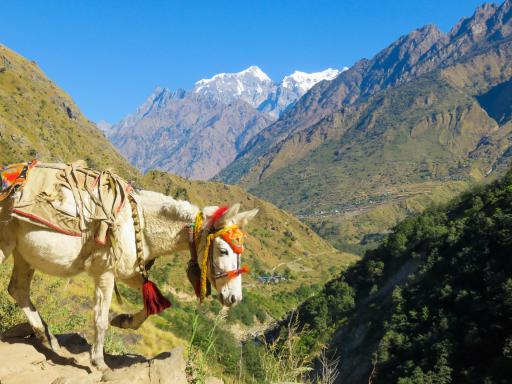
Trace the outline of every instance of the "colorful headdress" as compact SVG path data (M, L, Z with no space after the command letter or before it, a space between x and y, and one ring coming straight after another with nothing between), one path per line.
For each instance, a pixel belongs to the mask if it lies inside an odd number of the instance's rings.
M221 237L225 242L229 244L233 251L238 254L242 253L244 249L243 242L245 235L237 226L232 226L228 231L221 233Z

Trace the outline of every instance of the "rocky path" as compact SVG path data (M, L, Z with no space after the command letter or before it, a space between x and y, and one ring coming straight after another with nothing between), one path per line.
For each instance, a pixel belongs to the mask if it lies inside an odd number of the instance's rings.
M151 359L138 355L106 355L105 360L110 369L103 373L90 365L89 358L90 346L83 337L77 334L57 335L62 350L57 354L43 347L34 337L24 338L4 338L0 343L0 384L79 384L102 383L121 384L125 383L136 384L186 384L187 380L185 371L186 365L183 355L183 348L177 348L169 352L163 353ZM210 383L223 383L217 379L211 379Z

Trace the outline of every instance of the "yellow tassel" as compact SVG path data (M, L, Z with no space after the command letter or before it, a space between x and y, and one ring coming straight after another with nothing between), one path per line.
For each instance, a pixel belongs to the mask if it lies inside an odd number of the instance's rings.
M206 295L207 287L206 289L207 279L207 264L208 258L209 242L211 241L210 236L207 236L206 241L205 248L205 252L203 255L202 264L200 267L201 276L200 277L200 300L202 303ZM200 245L199 244L199 240L200 236L202 230L203 218L202 212L198 212L195 219L194 230L194 235L196 246Z
M202 214L200 211L199 213L197 213L195 220L194 230L194 234L196 241L198 240L200 232L201 232L202 228L203 219Z
M207 289L206 285L207 277L207 273L209 250L210 244L212 239L212 235L208 235L206 239L205 249L204 250L201 268L201 288L200 301L202 302L206 296Z

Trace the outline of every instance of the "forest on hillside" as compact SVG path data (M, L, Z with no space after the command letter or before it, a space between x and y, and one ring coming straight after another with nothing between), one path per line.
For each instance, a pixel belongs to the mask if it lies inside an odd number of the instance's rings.
M328 344L331 355L341 357L341 382L361 383L370 381L374 383L508 383L512 374L512 212L512 170L505 177L487 186L482 186L460 196L447 205L432 207L419 216L409 218L398 225L379 248L365 252L364 259L327 284L322 291L302 304L296 313L302 333L303 351L313 350L322 343ZM267 336L275 338L277 333L286 334L289 318Z

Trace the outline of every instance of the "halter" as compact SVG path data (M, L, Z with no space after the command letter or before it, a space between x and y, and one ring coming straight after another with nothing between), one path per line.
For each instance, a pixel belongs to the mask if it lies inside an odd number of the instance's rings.
M191 261L200 268L200 288L199 297L202 302L207 295L207 279L208 267L212 272L214 279L213 283L216 289L216 281L222 278L226 278L230 280L237 277L242 274L249 272L249 268L245 265L241 267L241 254L244 249L242 242L245 235L239 228L238 225L231 225L225 226L214 232L208 232L206 239L201 265L199 265L197 251L198 242L200 238L202 230L202 214L200 211L196 216L195 223L188 226L189 245L191 256ZM226 271L220 270L213 260L213 250L214 238L221 237L231 248L237 255L237 269Z

